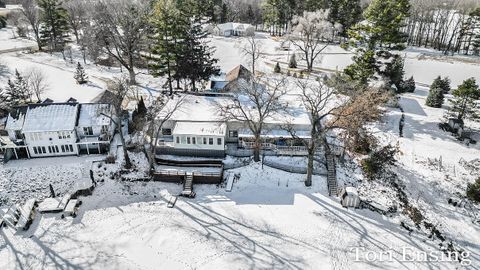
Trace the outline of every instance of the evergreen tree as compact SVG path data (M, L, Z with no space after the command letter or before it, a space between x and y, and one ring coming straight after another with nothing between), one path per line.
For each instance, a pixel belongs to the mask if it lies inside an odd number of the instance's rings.
M343 28L339 35L346 37L347 35L347 30L360 21L362 17L362 10L360 0L329 0L327 5L330 10L329 20L332 22L337 22L341 24Z
M153 27L154 36L152 38L154 41L151 51L154 56L150 58L150 68L153 76L158 77L166 76L169 92L173 95L173 81L176 80L178 88L179 81L184 77L180 68L180 63L185 50L185 37L188 26L188 22L177 7L175 0L158 0L154 7L154 12L151 19L151 23Z
M274 73L281 73L281 68L278 62L277 62L274 68Z
M403 92L404 91L403 87L404 67L404 62L402 58L398 55L395 55L390 63L387 63L386 66L385 70L381 73L386 77L387 81L390 85L395 85L399 92Z
M431 88L429 92L429 94L426 100L426 105L430 107L439 108L441 108L444 102L444 95L442 90L438 88Z
M43 12L41 17L42 25L40 32L40 39L42 44L50 46L50 49L54 51L62 51L66 43L70 41L68 36L69 28L68 19L68 15L67 11L63 8L60 0L39 0L38 3Z
M193 91L197 91L196 82L209 80L212 75L219 74L220 70L215 64L219 61L213 57L214 49L209 46L209 42L207 40L208 33L203 30L201 18L186 16L190 19L189 26L186 32L183 49L184 49L180 61L179 68L182 72L181 76L189 80L191 89Z
M7 83L7 87L5 95L8 102L12 107L19 104L23 104L31 101L31 97L32 95L27 82L25 78L15 69L15 77L13 81L10 78Z
M451 88L450 83L450 79L447 77L443 78L443 80L441 76L437 76L439 77L435 78L431 85L431 88L437 88L442 90L444 94L446 94L450 92Z
M0 16L0 29L5 28L7 24L6 19L4 16Z
M351 42L347 45L356 49L356 57L352 58L355 62L346 69L346 74L357 80L365 83L374 78L376 73L381 73L384 63L393 63L392 60L393 55L391 51L405 49L406 35L401 31L405 24L405 20L409 15L410 5L408 0L373 0L367 9L364 14L365 22L357 24L347 32Z
M403 82L403 91L412 93L414 92L416 88L415 81L412 75L410 78Z
M357 54L352 57L354 64L349 65L344 69L344 73L349 76L351 80L357 81L363 84L367 84L369 79L373 78L375 74L376 70L376 65L375 52L372 50L368 50L358 49Z
M460 85L452 93L454 97L451 101L450 99L452 105L448 115L462 121L468 119L475 121L480 120L480 114L476 104L476 101L480 99L480 89L476 82L475 78L471 78L466 80Z
M139 116L140 115L141 117L145 117L147 112L147 109L143 99L143 97L142 96L139 102L138 102L136 110Z
M223 3L221 7L220 23L226 23L228 18L228 5L227 7L226 3Z
M297 55L293 54L292 55L290 58L289 64L289 68L297 68L297 65L296 56Z
M76 80L78 84L84 84L88 82L88 77L86 73L84 68L83 67L80 63L81 62L77 62L77 67L74 75L74 79Z

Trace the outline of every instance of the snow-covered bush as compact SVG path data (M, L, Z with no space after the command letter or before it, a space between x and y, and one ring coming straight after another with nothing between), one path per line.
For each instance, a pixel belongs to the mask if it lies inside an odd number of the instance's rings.
M398 152L398 147L390 146L392 145L388 145L383 147L378 150L371 153L367 158L362 160L361 164L365 177L371 180L382 177L385 171L389 166L394 164L396 160L395 157Z
M408 92L412 93L414 92L416 88L415 84L415 80L414 80L413 76L408 79L404 81L403 81L402 85L402 89L404 92Z
M473 201L480 203L480 177L474 182L476 183L470 184L468 185L466 194L468 198L472 200Z
M281 73L281 69L279 63L277 62L274 68L274 73Z
M426 100L425 104L430 107L437 108L441 108L444 102L444 97L443 90L439 88L432 88L434 89L430 89L429 94Z

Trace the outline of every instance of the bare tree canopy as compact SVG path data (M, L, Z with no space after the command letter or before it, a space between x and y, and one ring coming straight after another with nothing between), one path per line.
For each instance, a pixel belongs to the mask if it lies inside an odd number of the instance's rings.
M101 46L105 53L117 60L129 73L130 84L135 84L136 80L135 67L139 58L143 43L149 30L148 17L151 11L150 1L146 0L139 0L135 1L125 0L102 0L95 4L92 24L95 26L95 39Z
M49 84L46 77L46 74L39 68L34 67L27 71L26 76L27 81L29 86L39 102L41 102L41 95L47 91L49 87Z
M329 10L317 10L319 11L311 12L305 11L303 16L294 16L292 22L293 26L291 34L289 35L289 39L296 48L302 52L303 58L306 62L308 71L312 71L314 63L317 58L324 49L333 41L335 34L341 30L341 25L335 25L328 21L329 14Z

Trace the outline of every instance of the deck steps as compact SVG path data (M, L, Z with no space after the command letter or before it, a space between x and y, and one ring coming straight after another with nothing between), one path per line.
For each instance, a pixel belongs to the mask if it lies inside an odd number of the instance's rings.
M183 196L192 198L195 197L195 192L193 192L193 174L191 173L187 173L185 176L184 184L184 188L181 194Z
M329 196L337 196L338 194L338 189L336 177L336 173L335 158L333 154L329 151L326 151L325 155L326 155L327 178L327 184L328 188Z

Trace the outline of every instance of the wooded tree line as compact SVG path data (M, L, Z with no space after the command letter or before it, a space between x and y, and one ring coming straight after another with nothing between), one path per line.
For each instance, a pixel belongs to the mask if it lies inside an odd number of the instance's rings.
M454 53L480 55L480 2L473 0L449 0L445 1L425 0L411 0L412 9L411 16L407 19L407 23L404 30L408 37L408 45L418 46L432 48L443 51L445 54Z

